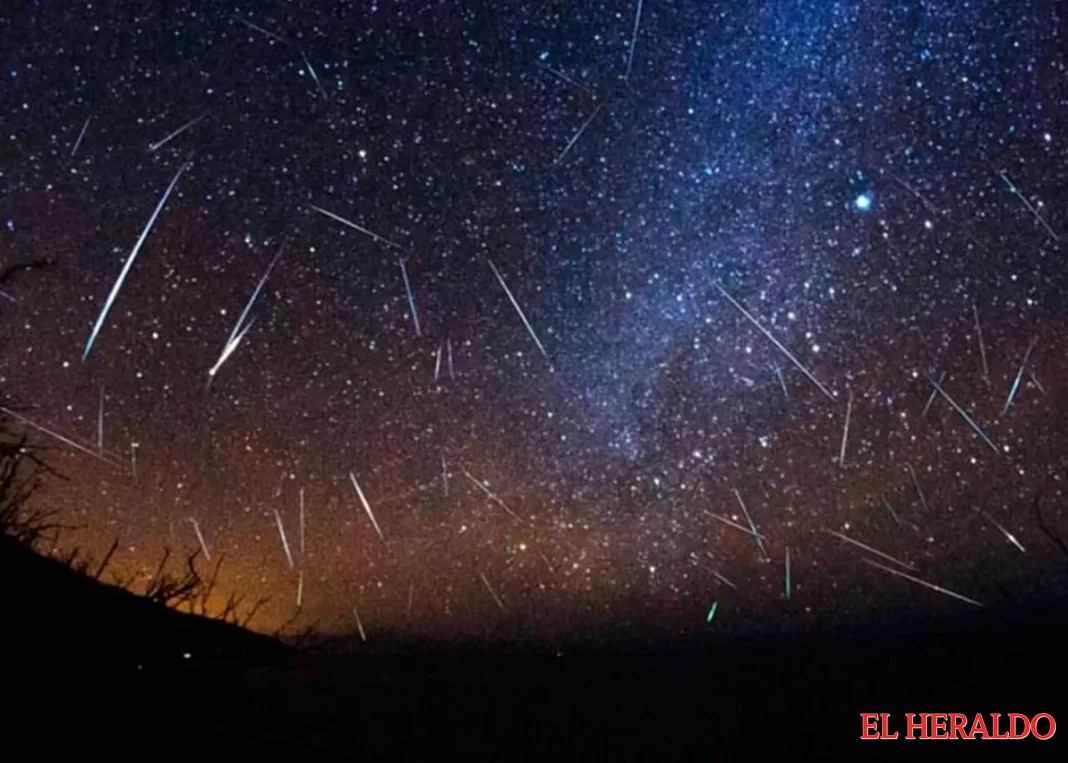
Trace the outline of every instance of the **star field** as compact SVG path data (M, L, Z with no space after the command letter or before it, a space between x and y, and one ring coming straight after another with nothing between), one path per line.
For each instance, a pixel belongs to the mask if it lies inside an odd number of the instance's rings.
M60 541L99 554L120 539L113 574L136 588L150 576L164 547L222 557L219 596L238 590L272 597L250 626L355 633L354 606L368 637L647 638L706 630L804 628L970 606L864 562L866 557L990 607L1064 594L1064 558L1046 530L1063 536L1068 384L1065 250L1068 93L1063 20L1055 3L778 2L584 3L314 2L31 4L1 11L0 264L50 260L0 285L0 387L25 418L104 454L98 459L36 431L62 475L39 495L73 527ZM136 256L94 340L91 332L134 249ZM835 532L892 557L872 555Z

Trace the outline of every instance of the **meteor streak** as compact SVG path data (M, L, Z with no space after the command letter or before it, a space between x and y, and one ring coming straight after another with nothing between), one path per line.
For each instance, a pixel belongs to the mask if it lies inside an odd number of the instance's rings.
M161 140L148 146L148 152L153 153L172 140L204 119L206 115L202 115L183 125L166 136Z
M85 345L82 357L83 361L87 358L114 302L126 279L138 254L175 187L181 175L191 163L191 159L185 162L179 169L164 193L130 253L102 309Z
M282 546L290 569L294 568L294 562L287 539L280 514L276 508L274 511L274 515Z
M350 470L349 474L350 480L369 519L380 539L384 542L384 536L377 522L370 506L362 490L353 473Z
M208 372L209 384L216 374L232 353L236 350L244 336L254 323L254 319L245 322L255 302L268 280L276 264L284 253L288 238L282 244L255 288L253 293L235 325L217 362Z
M415 333L417 337L421 336L421 332L419 320L415 302L406 267L406 261L400 258L399 263L402 275L403 282L406 293L412 319L414 325ZM439 366L440 364L440 351L439 353ZM435 374L435 380L437 377L437 370Z
M826 532L863 550L893 562L902 567L909 569L915 569L914 565L900 560L892 556L845 535L829 529L824 528Z
M548 356L543 345L537 336L519 304L504 280L501 274L493 262L487 259L489 265L506 294L525 326L529 334L544 357L548 360Z
M865 558L861 558L863 562L897 576L923 586L929 589L943 594L977 607L985 606L979 602L947 589L913 576L886 566L872 560Z
M315 205L309 204L310 208L330 218L364 234L382 243L394 248L401 249L401 246L377 234L372 231L334 213Z
M834 401L835 397L823 384L819 382L811 372L776 338L717 282L713 284L717 290L748 320L792 362L829 400Z

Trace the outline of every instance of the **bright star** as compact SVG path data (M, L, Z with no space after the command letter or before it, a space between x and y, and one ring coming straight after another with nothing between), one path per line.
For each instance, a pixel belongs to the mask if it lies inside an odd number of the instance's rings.
M871 194L867 192L864 192L856 197L854 201L854 205L858 211L864 212L870 210L873 200Z

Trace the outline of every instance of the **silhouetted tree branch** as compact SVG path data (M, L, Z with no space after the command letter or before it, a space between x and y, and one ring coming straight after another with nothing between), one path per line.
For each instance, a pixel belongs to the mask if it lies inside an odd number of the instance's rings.
M187 556L185 572L180 576L171 576L165 572L165 567L171 553L170 548L165 548L164 553L159 566L145 593L147 598L169 607L176 608L189 604L194 601L204 584L195 567L195 561L200 552L196 550Z
M52 518L52 514L29 506L31 497L40 487L44 476L52 471L43 462L30 444L27 434L13 436L6 432L0 432L0 536L12 537L27 546L35 547L44 535L57 527Z
M118 547L119 543L118 539L116 539L105 556L97 570L94 576L94 579L99 580L110 562L114 554Z

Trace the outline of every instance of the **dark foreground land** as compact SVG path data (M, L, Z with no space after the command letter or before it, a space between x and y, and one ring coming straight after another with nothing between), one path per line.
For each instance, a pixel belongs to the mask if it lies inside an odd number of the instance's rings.
M1064 620L1037 616L1027 627L959 625L940 632L861 636L821 641L769 640L753 648L734 644L667 652L578 651L563 656L521 655L299 658L289 666L250 671L228 686L228 697L254 719L249 725L269 731L261 739L297 755L338 751L385 757L453 749L490 758L500 755L544 759L548 753L576 749L592 760L737 759L745 754L773 760L807 751L800 759L826 759L812 753L852 753L847 759L865 759L871 752L901 757L938 744L948 760L976 751L974 745L1013 745L992 751L1024 759L1034 756L1064 760L1064 733L1048 741L860 742L860 712L889 712L902 737L905 712L1008 712L1065 714L1065 691L1058 672L1064 665Z
M1036 609L970 612L958 619L794 638L780 636L660 649L571 649L556 653L490 650L468 645L397 656L352 652L342 655L291 651L276 642L229 626L163 610L117 589L100 586L54 562L0 553L7 602L0 628L5 664L5 700L15 700L2 725L48 750L67 744L104 753L170 754L292 760L442 759L463 756L473 760L548 759L623 760L852 759L937 753L944 760L986 755L1064 760L1066 729L1047 741L859 741L861 712L887 712L901 731L905 712L1050 713L1058 720L1068 719L1063 680L1068 609L1063 602Z

